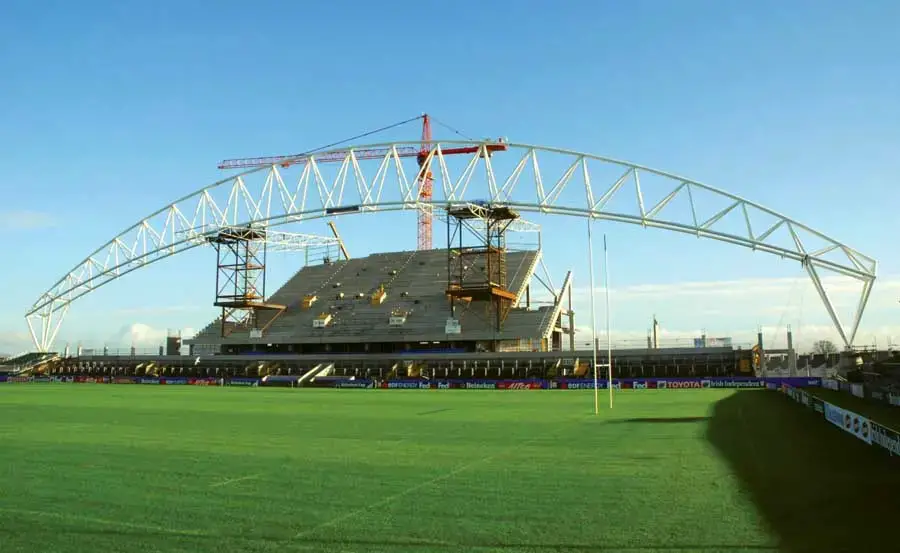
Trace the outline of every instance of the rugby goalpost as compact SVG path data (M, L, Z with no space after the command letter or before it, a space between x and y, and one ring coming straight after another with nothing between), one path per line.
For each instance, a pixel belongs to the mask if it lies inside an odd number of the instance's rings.
M588 237L590 285L591 291L592 359L594 386L594 414L599 416L599 384L598 369L606 367L607 371L607 383L609 394L609 408L613 409L613 382L611 348L611 319L609 295L609 265L606 235L603 236L604 266L605 313L606 321L607 355L606 364L597 364L597 352L599 345L597 338L596 319L596 293L594 273L594 265L592 232L593 220L588 218Z

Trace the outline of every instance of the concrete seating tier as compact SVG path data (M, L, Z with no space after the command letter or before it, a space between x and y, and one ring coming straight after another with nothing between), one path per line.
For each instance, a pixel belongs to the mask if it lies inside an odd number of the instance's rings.
M458 304L457 315L462 327L462 335L447 337L444 328L450 311L446 294L447 280L447 250L382 253L326 264L303 267L269 298L269 302L288 306L287 310L270 324L262 340L267 343L413 342L441 340L508 340L522 338L538 338L548 326L548 308L533 310L512 308L500 332L495 331L495 323L484 303ZM539 258L537 250L507 253L508 288L519 297L524 295L524 288L531 278ZM218 321L213 321L188 343L202 344L251 342L248 331L234 331L224 339L219 336ZM389 326L390 314L396 310L408 312L406 323L398 327ZM332 321L326 328L313 328L313 320L322 313L331 313ZM381 305L371 305L371 295L382 286L388 295ZM319 298L308 310L302 307L303 297L313 294ZM484 271L484 267L473 264L468 271Z

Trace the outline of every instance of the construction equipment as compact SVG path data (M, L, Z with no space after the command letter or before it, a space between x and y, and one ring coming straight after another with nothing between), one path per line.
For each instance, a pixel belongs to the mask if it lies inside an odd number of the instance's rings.
M433 179L432 172L424 168L430 154L432 138L431 127L431 119L427 113L419 117L422 121L421 146L396 147L397 156L405 158L416 157L420 169L417 177L418 201L426 207L419 209L417 224L417 250L428 250L432 249L432 213L430 206L433 196ZM218 169L242 169L277 165L285 168L295 165L307 163L314 156L316 163L331 162L343 162L351 148L318 154L302 154L232 159L224 160L218 165ZM389 148L374 148L370 149L352 149L357 160L381 159L393 151ZM479 151L480 146L465 146L453 148L441 148L441 155L473 154ZM485 144L486 151L489 155L497 151L504 151L509 148L503 139L499 139ZM399 123L385 128L390 128L403 123Z
M222 337L239 328L245 328L252 332L265 328L286 309L285 305L271 303L266 300L266 247L267 229L249 226L245 227L228 227L205 239L217 249L216 293L214 305L221 308L220 331ZM260 317L261 312L270 312L270 317Z
M382 284L371 294L370 298L372 306L376 306L380 305L386 300L387 294L383 284Z
M341 238L333 221L329 221L327 224L330 228L333 234L338 241L339 248L345 260L350 260L350 257L344 243Z
M417 180L419 193L418 198L420 204L424 204L424 208L418 210L417 223L417 250L432 250L432 212L430 204L433 197L433 177L430 167L425 167L431 145L432 138L430 120L426 113L423 117L423 122L421 138L422 144L417 156L417 161L419 168Z

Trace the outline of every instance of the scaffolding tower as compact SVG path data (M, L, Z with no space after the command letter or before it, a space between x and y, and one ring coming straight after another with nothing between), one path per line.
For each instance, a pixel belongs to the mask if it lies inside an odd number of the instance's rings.
M266 229L247 227L226 227L207 239L217 250L216 294L214 306L221 308L221 336L225 337L234 330L243 329L249 330L252 337L261 337L260 322L266 326L285 310L286 306L267 303L265 294ZM260 311L272 314L264 322L260 316Z
M508 288L506 256L506 231L519 218L519 214L506 206L495 206L485 203L469 203L463 205L449 206L447 210L447 236L448 250L447 271L448 279L447 294L449 299L451 319L455 319L458 303L482 302L498 333L516 297ZM477 239L477 244L466 245L464 239L466 232ZM471 223L475 220L481 220L478 229Z

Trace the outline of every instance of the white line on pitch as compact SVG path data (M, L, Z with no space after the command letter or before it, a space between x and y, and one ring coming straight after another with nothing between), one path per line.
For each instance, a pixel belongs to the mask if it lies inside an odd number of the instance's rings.
M536 440L532 439L520 444L460 466L453 470L389 496L377 501L344 514L322 523L314 527L296 534L293 539L301 539L328 527L334 526L363 512L389 504L401 498L421 489L451 478L477 465L489 462L510 452L516 447L521 447Z
M209 485L213 488L219 487L231 484L238 482L259 478L263 473L255 474L237 478L227 479L223 481Z
M113 520L67 513L60 513L45 511L39 511L0 507L0 513L6 513L16 515L39 517L50 517L68 521L99 524L113 526L135 530L152 531L165 534L187 536L211 536L204 532L193 530L184 530L159 526L150 524L136 523L118 520Z

